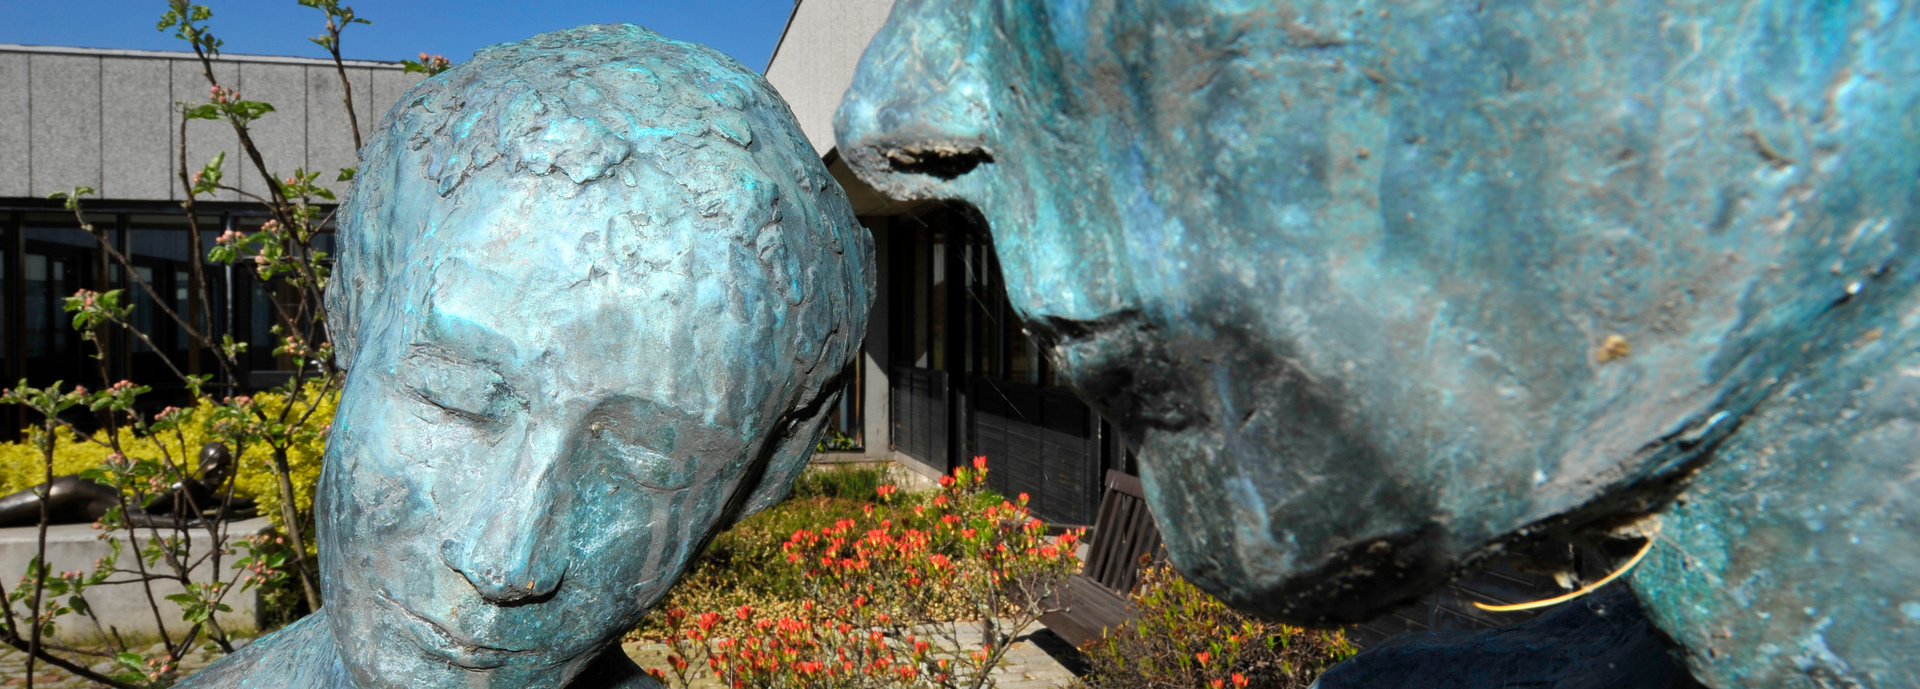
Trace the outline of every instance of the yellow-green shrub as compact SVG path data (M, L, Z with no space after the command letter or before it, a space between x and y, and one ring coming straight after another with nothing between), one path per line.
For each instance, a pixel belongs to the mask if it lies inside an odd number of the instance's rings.
M207 442L223 439L210 428L216 405L204 398L195 406L174 412L172 426L146 437L136 437L130 430L121 429L118 440L125 453L136 459L160 459L163 453L175 462L184 462L189 469L197 465L198 449ZM298 511L310 511L321 465L325 431L331 423L338 397L337 390L323 394L317 382L308 384L289 419L297 420L312 400L316 407L305 427L319 432L296 435L287 456ZM272 463L272 448L257 440L245 447L237 462L236 494L258 500L261 515L270 518L276 528L284 529L280 495ZM12 493L44 481L43 453L38 445L30 442L0 443L0 494ZM106 447L88 440L81 440L63 431L57 434L54 469L56 475L73 474L101 465L110 451ZM285 394L263 393L252 396L254 403L271 418L276 418L286 402Z
M0 443L0 495L7 495L45 481L43 452L38 443L30 442ZM101 464L107 452L90 444L84 444L69 434L62 432L57 434L54 463L54 475L74 474Z

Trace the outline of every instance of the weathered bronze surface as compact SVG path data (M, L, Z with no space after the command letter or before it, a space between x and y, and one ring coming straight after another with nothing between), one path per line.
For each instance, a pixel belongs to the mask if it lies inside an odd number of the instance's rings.
M1418 596L1478 561L1534 538L1659 530L1657 547L1631 580L1654 622L1684 645L1694 674L1714 686L1920 686L1920 505L1915 448L1920 446L1920 208L1920 13L1899 2L1647 0L1625 2L901 0L867 52L835 123L841 154L862 178L893 197L963 199L989 219L1013 304L1076 389L1122 427L1140 453L1142 481L1174 560L1187 576L1233 604L1289 621L1323 624L1363 619Z
M330 331L349 372L326 453L316 507L324 608L188 679L188 686L527 687L652 685L616 646L723 524L781 499L805 463L862 338L873 288L871 240L779 98L761 77L711 49L670 40L630 24L575 28L481 50L473 60L415 86L389 112L368 144L342 227L343 246L329 291Z

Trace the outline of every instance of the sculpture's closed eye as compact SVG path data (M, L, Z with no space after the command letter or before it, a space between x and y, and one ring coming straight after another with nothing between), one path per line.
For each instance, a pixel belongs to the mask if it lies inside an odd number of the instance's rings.
M396 371L405 388L420 400L457 419L475 423L487 423L497 419L499 406L510 394L503 378L485 366L458 362L423 352L417 352L401 362Z
M632 478L644 488L657 491L670 491L682 489L691 484L695 474L696 462L686 459L675 459L640 442L624 431L630 430L627 425L611 419L596 419L588 424L589 439L592 445L619 460ZM670 429L663 433L655 433L669 437L673 435Z

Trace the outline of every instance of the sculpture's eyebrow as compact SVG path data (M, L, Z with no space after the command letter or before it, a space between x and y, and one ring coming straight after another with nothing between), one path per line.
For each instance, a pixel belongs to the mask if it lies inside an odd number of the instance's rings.
M511 338L476 320L440 309L429 307L418 343L437 351L443 357L460 362L490 364L497 369L499 364L515 361L520 349Z

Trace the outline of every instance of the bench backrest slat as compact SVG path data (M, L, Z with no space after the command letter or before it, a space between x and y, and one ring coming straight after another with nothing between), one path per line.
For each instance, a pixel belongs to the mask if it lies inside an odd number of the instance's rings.
M1160 543L1159 535L1147 507L1139 478L1109 469L1106 478L1106 485L1093 539L1089 544L1089 557L1084 568L1085 575L1105 587L1121 595L1127 594L1138 581L1140 572L1139 558L1144 554L1157 553Z

